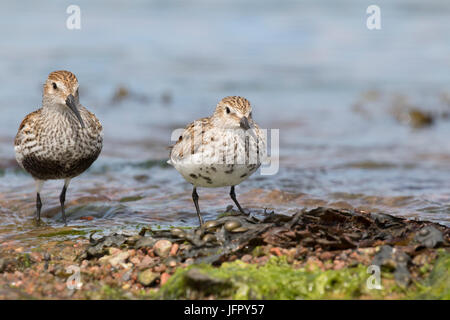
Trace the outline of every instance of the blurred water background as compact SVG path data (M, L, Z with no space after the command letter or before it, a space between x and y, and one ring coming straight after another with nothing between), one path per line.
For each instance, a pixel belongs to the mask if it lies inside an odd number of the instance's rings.
M73 180L67 195L67 212L71 226L87 231L97 229L107 232L139 229L143 225L194 225L197 220L191 198L191 188L174 169L166 164L171 132L200 117L210 115L221 98L230 95L243 95L252 102L254 119L264 128L280 128L280 171L274 176L261 176L258 172L236 189L243 206L255 211L267 209L290 215L300 208L324 205L341 208L357 208L450 225L450 23L450 2L443 0L420 1L416 0L376 1L381 10L381 30L368 30L366 9L374 1L263 1L259 0L195 1L0 1L0 239L33 242L39 233L32 224L35 202L34 180L15 165L13 140L20 122L26 114L40 107L43 82L52 70L67 69L76 74L80 83L80 100L104 123L104 151L88 172ZM63 182L50 181L42 192L45 229L62 225L58 198ZM199 189L200 205L206 219L213 219L231 203L227 189ZM66 29L67 7L75 3L81 7L81 30Z

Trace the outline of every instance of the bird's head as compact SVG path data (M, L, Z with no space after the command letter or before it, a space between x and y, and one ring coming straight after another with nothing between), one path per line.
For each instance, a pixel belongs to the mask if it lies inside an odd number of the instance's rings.
M80 123L81 127L85 127L84 123L80 115L78 108L79 102L78 81L75 75L68 71L62 70L60 71L55 71L50 73L44 85L43 100L45 105L52 105L70 109L74 114Z
M218 104L215 110L213 117L217 120L216 124L223 128L232 129L240 129L247 130L253 128L252 109L249 101L243 97L235 96L230 96L222 99Z

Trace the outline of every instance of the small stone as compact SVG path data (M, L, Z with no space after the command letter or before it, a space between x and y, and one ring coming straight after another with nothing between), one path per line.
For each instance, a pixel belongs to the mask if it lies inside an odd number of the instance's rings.
M240 233L248 231L249 229L245 227L240 227L236 228L232 230L231 231L231 232L236 233Z
M115 255L119 253L120 251L121 253L121 250L117 248L111 247L112 248L108 248L109 255Z
M41 262L42 260L42 255L40 253L36 252L32 252L30 255L31 260L35 262Z
M165 262L165 264L169 267L175 267L177 265L177 261L173 258L171 258L169 257Z
M323 252L320 256L321 259L325 261L327 260L331 260L332 259L334 255L330 252L328 251L324 251L326 252Z
M253 258L252 255L247 254L241 257L241 261L248 263L251 262L252 258Z
M416 234L415 239L418 242L422 245L428 248L432 248L440 246L444 241L443 234L441 231L436 228L432 226L427 226L423 228Z
M175 228L171 229L171 232L172 236L179 238L183 238L187 235L186 234L182 229L178 228Z
M211 234L207 234L201 239L205 242L213 242L217 240L215 236Z
M219 221L215 220L211 220L206 222L203 225L204 229L211 229L216 227L222 224Z
M155 243L155 239L154 239L150 237L143 237L137 241L135 246L137 249L145 247L152 247Z
M282 256L282 254L280 248L276 247L272 248L271 248L269 252L273 254L274 255L278 256L278 257Z
M161 285L163 285L169 280L170 276L170 274L166 273L162 273L161 276Z
M344 268L345 266L345 262L340 260L336 260L334 264L334 265L333 269L336 270L340 270Z
M140 264L141 261L139 257L135 256L133 258L132 256L129 260L132 264L136 265Z
M238 228L241 227L241 223L239 221L235 220L229 220L231 221L227 221L224 226L225 230L229 231L233 231L233 230Z
M112 265L110 266L116 267L124 263L128 259L129 255L129 253L125 251L121 252L114 254L116 255L110 256L112 255L105 256L99 259L99 262L102 263L108 263Z
M263 256L256 258L256 263L257 261L258 265L263 265L267 263L269 259L269 257L267 256Z
M172 243L168 240L159 240L154 244L153 249L156 255L160 256L161 257L163 258L168 257L172 247Z
M169 255L172 256L176 256L177 252L179 248L179 245L176 243L174 243L171 248Z
M153 266L155 262L154 263L154 259L147 255L140 261L140 262L138 266L142 269L147 268L149 268Z
M144 271L143 271L138 274L138 280L142 285L147 286L151 285L159 276L159 274L153 272L149 269L148 269Z
M130 280L131 278L132 272L131 268L130 270L128 270L125 272L123 274L121 278L122 281L126 282Z

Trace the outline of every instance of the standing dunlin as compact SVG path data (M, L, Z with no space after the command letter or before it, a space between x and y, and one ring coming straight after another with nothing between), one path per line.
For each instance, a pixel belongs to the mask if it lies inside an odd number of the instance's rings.
M223 99L219 102L212 116L200 119L188 125L171 150L169 163L173 165L178 172L193 186L192 196L196 209L200 224L203 224L198 203L197 187L220 187L231 186L230 195L240 212L245 213L236 198L235 191L236 186L256 171L265 157L266 145L265 135L252 118L251 106L248 100L242 97L232 96Z
M103 136L101 124L95 116L79 103L78 82L74 74L68 71L56 71L49 74L48 78L44 85L42 107L26 116L20 126L15 139L15 152L18 163L35 179L37 196L36 201L36 218L39 223L42 204L40 194L44 181L52 179L65 179L64 186L60 195L60 200L63 220L66 225L66 219L64 207L65 196L70 180L85 171L97 158L101 152Z

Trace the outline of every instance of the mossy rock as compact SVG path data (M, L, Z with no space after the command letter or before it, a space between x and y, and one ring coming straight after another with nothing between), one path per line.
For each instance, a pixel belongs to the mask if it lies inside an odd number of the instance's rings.
M367 288L367 281L371 274L367 270L367 266L359 265L338 270L330 270L324 271L318 268L302 268L296 269L286 261L286 257L273 257L264 265L248 264L239 260L222 264L219 268L204 264L191 266L185 269L178 270L153 298L164 299L187 299L211 297L218 299L269 299L273 300L318 299L387 299L450 299L450 253L442 252L428 278L420 282L415 282L407 288L397 286L392 273L381 272L382 286L381 290ZM191 280L189 274L193 269L202 274L209 284L204 286ZM203 291L202 287L208 289Z

